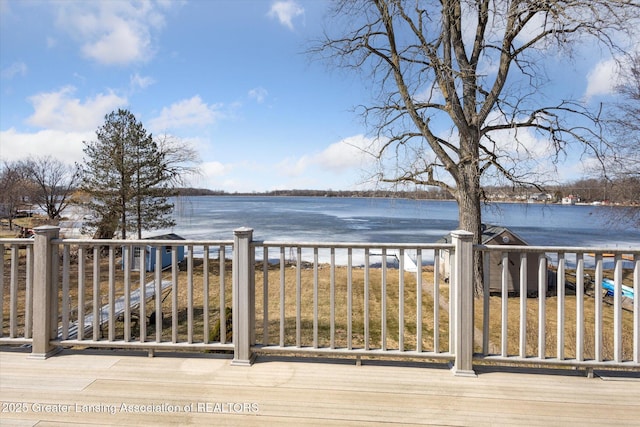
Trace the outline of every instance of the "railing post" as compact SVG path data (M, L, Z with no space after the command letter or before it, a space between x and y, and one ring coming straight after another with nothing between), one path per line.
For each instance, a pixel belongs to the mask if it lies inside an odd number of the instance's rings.
M57 293L55 288L57 281L54 277L54 273L57 274L57 258L57 251L51 246L51 240L59 238L59 227L53 226L43 226L34 228L35 235L33 260L34 264L33 289L33 333L32 352L28 358L45 359L59 351L59 348L52 346L50 342L57 327L54 320L58 317L55 308L57 304Z
M454 305L455 351L454 374L458 376L476 376L473 367L473 319L474 315L473 300L474 287L473 282L473 233L462 230L454 230L452 234L452 242L455 246L454 272L452 286Z
M232 288L232 323L234 350L234 355L231 365L236 366L251 366L254 359L251 349L254 340L255 312L255 287L254 258L251 244L253 231L249 228L239 228L234 231L233 264L232 275L233 279Z

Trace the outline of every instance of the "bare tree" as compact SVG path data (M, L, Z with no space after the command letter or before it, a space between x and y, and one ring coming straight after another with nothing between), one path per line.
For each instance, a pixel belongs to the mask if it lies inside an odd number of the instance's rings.
M611 133L612 144L615 148L606 161L606 178L611 179L611 188L610 192L614 194L615 198L631 206L624 209L611 210L611 219L616 222L636 224L640 228L640 86L640 53L636 53L626 65L621 68L621 82L617 87L617 92L620 96L610 112L610 118L608 122Z
M35 189L32 195L32 201L45 211L49 219L56 219L60 218L62 212L69 204L71 195L78 181L78 173L76 168L50 156L44 156L40 157L36 157L26 160L23 164L29 178L35 185Z
M13 220L20 206L24 204L29 192L28 180L26 179L24 167L18 162L8 162L4 161L0 173L0 205L0 209L2 216L8 219L9 230L13 229Z
M175 187L186 185L189 177L200 173L199 167L197 166L200 162L200 156L196 149L192 146L174 137L166 134L155 138L160 157L160 162L162 165L164 173L172 186Z
M390 183L437 186L450 192L459 204L459 227L473 232L477 243L481 235L482 179L489 177L517 184L539 184L544 177L539 156L548 152L552 159L560 159L573 144L594 155L602 148L598 112L589 111L579 100L561 99L550 91L545 92L548 75L543 65L550 55L570 57L576 43L591 43L620 55L627 47L618 45L618 34L638 28L639 2L631 0L550 0L544 1L522 0L338 0L332 23L339 31L338 35L329 34L311 52L335 58L340 66L358 70L370 75L375 94L375 102L362 107L364 118L377 131L377 146L370 149L379 159L392 158L393 168L380 167L379 180ZM481 262L476 262L476 291L481 292Z

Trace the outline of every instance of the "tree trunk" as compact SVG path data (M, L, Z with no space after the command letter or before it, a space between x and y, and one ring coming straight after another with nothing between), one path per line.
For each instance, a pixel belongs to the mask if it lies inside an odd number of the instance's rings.
M482 230L481 213L481 191L477 167L475 162L466 162L459 165L459 170L456 195L459 209L459 228L474 233L474 244L481 243ZM474 251L474 289L476 297L483 294L483 271L482 258L479 251Z

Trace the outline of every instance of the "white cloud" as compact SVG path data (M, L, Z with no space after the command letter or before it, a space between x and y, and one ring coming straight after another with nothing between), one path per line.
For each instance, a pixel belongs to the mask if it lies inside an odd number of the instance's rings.
M257 88L252 89L248 92L248 96L252 99L253 99L258 103L263 103L266 98L268 95L268 91L265 89L261 87L257 87Z
M617 62L613 59L609 59L598 62L591 71L587 74L587 88L584 96L588 99L594 96L601 95L607 95L613 93L615 87L618 70Z
M356 168L360 168L373 161L374 158L371 152L372 148L376 145L375 141L362 135L356 135L342 140L331 145L314 157L313 162L323 168L337 172L341 172Z
M4 79L11 79L16 76L22 76L26 75L28 69L26 64L22 61L18 61L13 63L1 71L1 77Z
M28 98L34 108L34 113L26 120L29 124L39 127L54 130L72 132L95 130L102 122L105 115L117 108L126 105L127 99L118 96L111 92L106 94L98 94L94 97L86 99L83 103L80 99L72 97L76 89L72 86L66 86L56 92L41 93Z
M366 137L362 135L358 135L349 137L330 145L321 152L303 156L299 158L286 158L278 164L276 169L281 175L293 177L298 177L308 173L311 169L318 168L325 172L329 171L332 173L339 174L362 169L368 166L375 160L371 153L373 148L377 145L375 140Z
M306 156L297 159L290 157L284 159L276 165L276 172L281 176L294 177L298 177L304 174L307 169L311 163L309 158Z
M232 165L225 164L215 161L209 161L211 162L206 162L199 165L203 175L207 177L218 177L223 176L229 173L233 169Z
M161 29L164 25L164 17L151 2L144 2L105 1L101 2L60 2L55 4L59 6L58 15L58 25L67 31L81 43L81 51L87 57L105 65L122 65L147 60L153 56L153 32Z
M149 122L150 128L156 131L162 131L170 129L177 129L192 126L202 126L212 124L223 115L219 111L220 105L208 105L202 101L201 97L197 96L177 102L168 107L164 107L159 116Z
M146 76L141 76L137 73L134 73L136 74L130 76L130 83L131 87L135 89L136 88L144 89L149 86L155 83L155 81L152 77Z
M272 18L277 18L281 24L294 31L293 19L298 16L304 16L304 8L299 5L295 0L286 0L284 1L277 1L272 4L268 16Z
M64 162L71 164L82 161L83 151L83 141L92 141L95 137L95 133L91 131L83 132L68 132L57 130L44 130L33 133L21 133L12 128L5 131L0 131L0 158L7 161L22 160L32 156L50 155Z

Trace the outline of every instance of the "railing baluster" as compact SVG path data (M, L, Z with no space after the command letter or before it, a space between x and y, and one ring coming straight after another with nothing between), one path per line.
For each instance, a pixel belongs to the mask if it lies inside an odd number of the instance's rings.
M541 252L538 256L538 358L543 360L546 356L546 330L545 326L546 322L546 293L547 287L546 285L548 281L547 276L547 262L545 253Z
M558 260L557 279L558 283L557 296L557 356L558 360L564 360L565 348L565 336L564 331L565 329L564 324L565 320L564 316L565 308L565 253L558 253Z
M301 291L301 271L302 267L301 262L302 255L301 254L301 247L297 247L296 260L296 347L302 347L301 336L301 308L302 304Z
M387 335L387 294L386 290L387 280L387 249L383 247L382 252L382 259L381 290L381 349L385 352L387 349L386 337Z
M314 247L314 251L313 284L313 348L318 348L319 344L318 339L319 303L318 300L319 292L318 294L319 281L318 277L319 253L318 247Z
M2 319L2 325L0 328L0 338L4 336L4 256L6 248L4 244L0 244L0 248L2 251L2 258L0 261L0 319Z
M17 334L18 301L18 274L19 248L17 244L13 244L11 247L11 259L10 282L10 325L9 338L16 338ZM3 255L3 263L4 261L4 253ZM4 301L2 301L3 305Z
M115 253L113 245L109 245L109 267L109 278L108 287L109 285L108 296L108 341L115 341L115 292L116 294L115 285Z
M77 322L77 340L83 340L84 338L85 320L84 322L85 314L85 253L85 249L84 245L79 245L78 248L78 306L77 313L78 311Z
M603 347L603 298L602 294L603 272L603 258L602 253L597 253L595 257L596 266L595 267L595 335L594 339L595 351L595 360L600 363L603 359L603 355L602 353Z
M633 322L634 333L633 336L633 361L636 363L640 363L640 291L640 255L636 254L634 257L633 285L634 289L633 315L634 313Z
M353 312L353 303L352 284L353 280L352 273L352 248L348 248L347 273L347 348L352 351L353 345L353 338L353 318L352 320Z
M2 319L2 325L0 328L0 338L4 336L4 256L6 248L4 244L0 244L0 248L2 251L2 258L0 261L0 319Z
M269 250L266 245L263 249L263 345L269 345L269 297L268 293L269 289L268 266L268 259Z
M147 248L146 246L139 246L139 262L138 260L139 268L139 286L141 298L139 309L139 322L140 342L143 343L146 341L147 332L146 299L146 290Z
M203 262L202 266L203 282L202 284L203 290L202 302L203 306L203 341L205 344L209 343L209 335L210 333L209 326L209 263L210 249L208 245L204 245L203 248Z
M527 253L520 253L520 275L519 273L520 280L520 331L519 354L521 358L525 358L527 355L527 339L526 341L527 333L527 291L528 287L527 280L527 274L528 270L527 263Z
M162 341L163 316L162 305L162 247L155 247L155 328L156 342L159 343Z
M423 348L422 338L423 340L423 327L422 323L423 313L423 306L422 301L423 297L422 280L422 251L419 247L416 252L416 264L417 268L416 273L416 298L417 296L416 305L416 352L422 352ZM438 259L434 257L434 269ZM437 304L437 301L433 304Z
M622 362L622 285L622 259L620 254L616 254L614 258L614 281L615 285L614 298L614 362Z
M440 272L439 259L440 253L437 249L434 254L434 271L433 294L433 314L434 318L433 337L433 350L436 354L440 352L440 334L439 336L440 328Z
M330 348L333 349L335 348L335 266L335 248L332 246L330 256Z
M219 291L219 297L220 329L219 333L220 339L220 344L225 344L227 335L226 330L226 281L225 277L226 261L226 249L225 245L221 245L219 251L219 272L220 270L219 283L220 286Z
M585 329L584 308L584 255L581 253L577 253L576 256L576 330L576 353L575 357L579 361L584 361L584 333Z
M280 245L280 320L279 343L280 347L285 347L285 247Z
M488 354L489 352L490 333L489 329L490 321L490 273L491 267L490 258L491 252L486 251L482 252L483 266L483 354Z
M131 339L131 303L130 299L131 289L131 251L130 253L131 246L125 244L122 249L123 251L124 284L124 334L123 338L125 342L129 342Z
M63 265L63 271L62 276L63 276L61 301L62 305L62 314L61 318L62 322L62 339L64 340L68 339L69 335L70 311L69 283L70 277L70 248L68 244L63 244L63 257L62 261Z
M508 354L508 300L509 296L508 291L508 269L509 263L508 252L503 252L501 266L502 271L501 278L501 356L506 357Z
M193 342L194 316L193 304L194 306L193 289L193 246L189 245L187 248L188 252L187 259L187 342L191 345Z
M53 337L57 336L58 324L59 303L60 305L59 296L60 289L59 276L59 265L60 260L59 247L56 243L50 246L51 266L50 275L51 273L51 289L54 291L51 299L50 322L49 320L50 327L49 336Z
M405 269L404 260L404 249L400 249L399 254L399 272L398 307L398 347L399 351L404 351L404 292L404 267Z
M100 286L100 246L94 246L93 251L93 322L93 340L96 341L100 339L101 335L101 327Z
M178 318L179 312L178 291L177 260L177 249L174 245L170 247L166 247L171 251L171 258L172 262L171 267L171 274L172 280L171 284L172 290L171 288L172 299L171 297L172 305L171 303L172 317L171 340L174 344L178 342ZM164 251L164 248L159 248L158 251Z
M364 273L364 342L364 349L369 351L370 347L370 306L369 302L370 298L370 253L369 248L365 248Z

